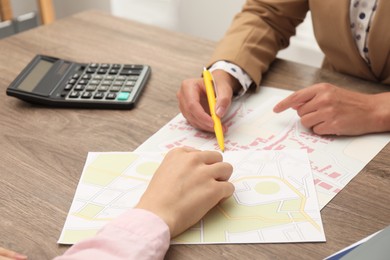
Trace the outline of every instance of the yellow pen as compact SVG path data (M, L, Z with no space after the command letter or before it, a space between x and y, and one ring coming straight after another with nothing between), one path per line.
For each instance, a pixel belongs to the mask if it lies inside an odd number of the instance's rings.
M204 82L206 89L206 93L210 110L210 113L212 118L214 122L214 130L217 140L219 146L222 152L224 152L224 138L221 121L219 117L216 115L215 110L216 98L214 90L214 84L212 76L210 72L205 67L203 71L203 76Z

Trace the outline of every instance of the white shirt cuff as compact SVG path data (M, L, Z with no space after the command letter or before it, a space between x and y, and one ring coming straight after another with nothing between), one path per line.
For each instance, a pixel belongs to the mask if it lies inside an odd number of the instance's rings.
M237 97L244 95L249 88L250 86L253 82L247 73L238 66L232 63L225 61L221 60L214 63L210 68L210 72L219 69L223 70L231 75L238 80L240 84L242 87L241 89L236 96Z

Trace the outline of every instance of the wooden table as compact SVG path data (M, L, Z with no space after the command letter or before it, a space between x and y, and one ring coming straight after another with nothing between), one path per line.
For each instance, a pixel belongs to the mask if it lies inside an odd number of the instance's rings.
M73 198L88 151L132 151L179 113L175 94L183 79L197 77L213 51L216 43L113 17L104 13L89 11L55 22L50 25L31 30L0 41L0 194L0 245L28 255L30 259L49 259L64 252L68 247L56 245ZM166 255L166 259L320 259L390 224L390 146L388 145L321 211L327 242L322 243L269 244L219 245L173 245ZM130 111L77 109L55 109L32 105L5 95L6 88L28 62L38 53L81 62L136 63L146 63L152 67L152 75L137 107ZM378 85L322 70L277 59L265 77L263 84L293 90L318 82L329 82L371 93L389 90L384 86Z

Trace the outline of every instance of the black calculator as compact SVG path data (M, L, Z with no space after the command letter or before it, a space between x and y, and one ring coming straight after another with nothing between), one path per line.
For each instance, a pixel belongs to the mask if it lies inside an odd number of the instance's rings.
M51 106L62 107L95 108L120 109L129 109L133 108L140 96L146 84L151 72L150 66L142 64L119 64L97 63L78 63L44 55L37 55L23 70L11 84L7 89L7 95L16 97L25 101Z

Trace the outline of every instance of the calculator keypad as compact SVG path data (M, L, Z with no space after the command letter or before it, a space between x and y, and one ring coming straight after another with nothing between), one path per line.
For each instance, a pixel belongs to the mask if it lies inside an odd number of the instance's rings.
M64 85L62 96L68 99L81 99L84 101L101 101L105 100L112 101L118 101L123 102L129 100L143 69L143 65L133 65L111 64L103 64L91 63L86 67L84 71L80 73L76 73L67 81L65 87Z

